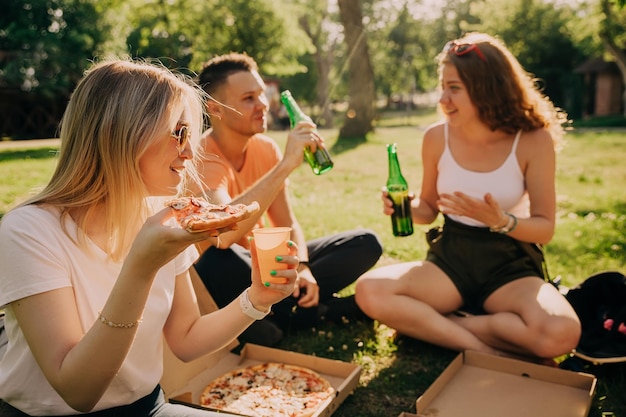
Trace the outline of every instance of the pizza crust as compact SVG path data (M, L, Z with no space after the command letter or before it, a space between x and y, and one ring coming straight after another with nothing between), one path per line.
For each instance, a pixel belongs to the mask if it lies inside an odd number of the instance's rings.
M182 228L192 233L201 232L211 230L216 230L234 225L239 222L246 219L260 209L258 202L254 202L249 205L241 204L228 205L228 204L219 205L211 204L202 198L194 197L181 197L165 202L166 206L171 207L175 212L176 219Z
M312 370L298 366L270 362L239 369L225 374L211 382L204 390L200 399L200 405L213 409L257 417L309 417L315 414L328 398L333 395L334 390L328 381Z

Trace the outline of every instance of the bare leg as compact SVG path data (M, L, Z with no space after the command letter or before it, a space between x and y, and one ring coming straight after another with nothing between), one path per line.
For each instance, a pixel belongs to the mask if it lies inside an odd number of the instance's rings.
M395 329L401 333L421 340L458 351L473 350L494 353L499 352L474 335L471 331L445 316L462 305L462 299L455 286L441 270L430 262L412 262L386 266L369 271L358 280L355 294L357 303L367 315Z
M484 308L489 314L482 316L473 316L465 318L451 318L455 322L469 331L485 343L495 348L516 353L546 358L555 357L569 352L577 345L581 332L580 323L576 314L565 298L550 284L536 277L529 277L514 281L498 289L485 301Z

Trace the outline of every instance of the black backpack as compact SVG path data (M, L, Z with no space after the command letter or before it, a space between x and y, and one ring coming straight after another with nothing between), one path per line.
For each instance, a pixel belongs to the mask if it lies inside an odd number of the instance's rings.
M565 296L580 318L582 327L582 335L575 351L592 358L622 358L626 361L626 275L616 271L605 271L591 276L575 287L569 290Z

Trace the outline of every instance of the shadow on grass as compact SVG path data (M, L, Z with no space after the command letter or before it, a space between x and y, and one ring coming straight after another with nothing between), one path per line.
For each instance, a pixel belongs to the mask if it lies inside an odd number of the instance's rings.
M396 417L402 412L415 412L415 401L434 381L456 355L457 353L409 338L387 339L381 340L380 334L373 323L356 322L344 325L324 324L313 330L302 330L287 334L278 347L284 349L325 358L360 364L363 368L358 387L333 414L333 417L374 417L387 416Z
M58 149L53 147L43 147L45 148L22 149L12 150L8 150L0 152L0 162L16 160L31 159L42 159L55 158L58 152Z
M339 417L358 416L362 417L397 416L403 412L416 413L416 401L436 379L458 353L409 338L402 337L396 341L397 349L394 355L394 359L389 366L381 370L367 385L359 387L346 401L334 415Z
M354 137L350 138L344 137L339 137L330 150L332 154L339 154L350 151L355 149L359 146L367 142L367 136L363 137Z
M333 414L333 417L396 417L402 412L416 413L415 402L421 396L457 355L459 353L406 337L392 338L381 340L380 333L373 323L356 322L343 325L325 324L311 330L301 330L288 333L278 348L331 359L360 364L363 368L359 384L355 390L339 407ZM591 405L589 417L626 417L626 398L623 393L626 382L626 364L612 364L595 366L581 361L578 371L593 374L598 378L597 389Z

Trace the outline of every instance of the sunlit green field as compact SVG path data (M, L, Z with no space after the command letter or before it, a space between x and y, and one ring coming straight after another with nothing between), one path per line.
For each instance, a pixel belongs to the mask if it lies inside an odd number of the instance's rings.
M290 186L295 211L310 238L356 227L369 227L379 234L385 248L380 264L420 259L425 255L426 247L423 237L426 226L417 226L414 236L403 238L392 237L390 220L382 214L379 192L387 177L386 143L396 142L403 171L412 189L418 191L421 173L420 146L424 127L435 119L434 113L383 120L366 142L353 147L334 147L337 130L322 130L335 162L333 170L321 176L315 176L305 164L292 174ZM626 151L626 131L571 131L567 136L567 144L558 157L557 187L558 193L558 223L554 239L545 248L551 277L561 276L564 284L572 286L594 273L608 269L626 272L626 168L623 162ZM328 324L316 329L288 335L280 347L314 355L355 362L364 367L359 387L333 415L339 417L396 416L403 411L415 411L415 401L457 353L405 338L395 339L391 330L375 324L347 323L343 326ZM0 215L46 182L54 167L53 148L3 149L0 142ZM615 416L626 417L626 369L621 364L585 368L599 377L599 385L590 416L597 417ZM287 132L270 132L282 146Z

